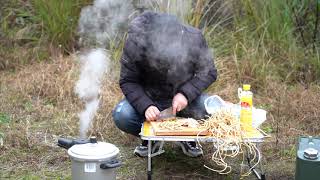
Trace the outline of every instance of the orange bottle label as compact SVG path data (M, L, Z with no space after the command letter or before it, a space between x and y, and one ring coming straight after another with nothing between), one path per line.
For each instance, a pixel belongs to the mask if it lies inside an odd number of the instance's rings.
M240 106L241 104L240 120L241 124L244 129L250 129L252 126L252 96L243 96L242 98L241 96L241 101Z

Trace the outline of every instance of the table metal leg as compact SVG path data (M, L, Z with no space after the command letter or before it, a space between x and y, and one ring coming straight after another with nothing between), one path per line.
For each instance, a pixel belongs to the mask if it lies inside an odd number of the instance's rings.
M251 170L257 178L259 180L265 180L265 176L264 171L263 171L261 162L262 160L262 156L260 148L260 143L256 143L256 144L258 151L258 155L257 155L260 161L258 165L260 168L260 174L257 170L256 167L251 168L253 167L252 166L250 162L250 154L248 148L246 151L246 156L248 165Z
M261 176L261 180L266 180L265 170L263 164L264 166L264 162L263 162L264 160L261 148L262 144L263 143L257 143L257 147L260 153L260 160L259 167Z
M151 180L152 176L152 167L151 160L152 156L151 158L152 148L152 141L150 140L148 140L148 163L147 172L148 180Z

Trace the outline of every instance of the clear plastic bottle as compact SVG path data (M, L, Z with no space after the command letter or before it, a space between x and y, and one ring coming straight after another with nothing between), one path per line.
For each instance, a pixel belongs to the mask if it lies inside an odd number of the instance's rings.
M250 90L250 85L248 84L244 84L242 90L240 87L238 90L238 95L240 99L240 104L241 108L240 113L240 122L244 130L248 130L252 129L252 110L253 104L252 102L253 94Z

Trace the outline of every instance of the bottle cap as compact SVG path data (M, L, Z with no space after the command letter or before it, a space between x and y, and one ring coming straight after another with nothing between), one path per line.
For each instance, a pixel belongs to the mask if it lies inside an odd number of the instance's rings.
M248 84L244 84L243 86L243 90L248 91L250 90L251 86Z

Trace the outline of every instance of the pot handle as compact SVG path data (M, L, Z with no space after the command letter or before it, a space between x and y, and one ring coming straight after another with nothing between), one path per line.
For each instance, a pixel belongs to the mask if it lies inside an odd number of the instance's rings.
M103 169L107 169L120 167L122 165L121 161L117 160L111 160L111 161L103 163L100 164L100 168Z

